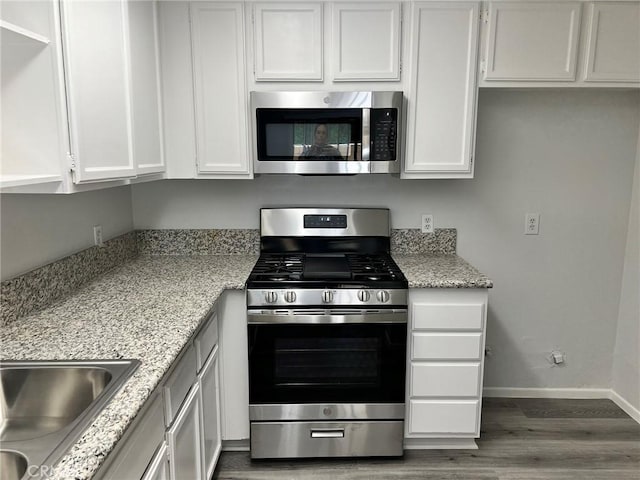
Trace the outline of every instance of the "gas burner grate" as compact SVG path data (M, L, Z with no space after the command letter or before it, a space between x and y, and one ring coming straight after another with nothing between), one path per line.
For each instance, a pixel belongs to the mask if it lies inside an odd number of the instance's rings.
M372 281L391 280L402 278L400 270L390 256L386 255L371 255L349 254L347 258L349 262L353 279L359 279Z
M259 259L253 270L252 274L256 280L284 281L287 280L299 280L302 276L304 256L292 254L263 254Z

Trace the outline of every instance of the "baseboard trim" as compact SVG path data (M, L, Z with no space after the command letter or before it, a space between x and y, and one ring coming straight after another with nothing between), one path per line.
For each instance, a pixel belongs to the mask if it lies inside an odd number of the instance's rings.
M632 418L638 423L640 424L640 410L636 408L629 402L624 398L616 392L614 390L610 390L610 394L609 398Z
M238 440L222 440L222 451L241 451L243 452L250 451L250 443L249 439L242 439Z
M405 438L403 446L405 450L421 449L419 450L432 449L479 449L474 439L470 438Z
M640 410L612 389L588 388L515 388L493 387L485 387L483 390L483 397L524 398L542 398L575 399L600 399L604 398L612 400L619 407L640 425Z
M483 390L483 397L528 398L545 398L586 399L611 398L611 390L598 388L515 388L493 387L485 387Z

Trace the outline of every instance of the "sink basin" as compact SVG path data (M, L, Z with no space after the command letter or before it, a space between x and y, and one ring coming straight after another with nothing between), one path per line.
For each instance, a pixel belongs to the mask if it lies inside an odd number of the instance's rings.
M0 480L20 480L26 472L28 464L26 458L22 455L13 451L0 451Z
M112 374L104 368L76 367L38 368L0 368L0 442L15 441L32 439L59 430L74 421L100 394L113 378Z
M52 468L72 445L133 373L140 363L136 360L108 360L104 361L49 361L45 362L15 361L0 361L0 452L0 480L22 479L28 471L37 470L41 466L46 466L42 471Z

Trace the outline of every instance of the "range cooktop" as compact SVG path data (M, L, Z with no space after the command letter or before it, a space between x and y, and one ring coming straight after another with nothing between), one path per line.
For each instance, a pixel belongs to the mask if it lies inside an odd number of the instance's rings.
M358 286L374 288L407 288L407 280L389 254L382 253L376 254L333 253L329 254L279 253L263 253L256 264L249 277L247 284L248 288L317 288L321 286L330 286L336 288L353 288Z

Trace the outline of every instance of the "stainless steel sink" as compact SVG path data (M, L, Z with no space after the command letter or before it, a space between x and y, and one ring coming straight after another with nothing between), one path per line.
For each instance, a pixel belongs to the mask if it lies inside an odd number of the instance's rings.
M14 451L0 451L0 480L20 480L26 472L28 464L26 458L22 455Z
M137 368L140 362L136 360L101 361L49 361L45 362L5 361L0 363L0 480L21 479L27 474L29 479L38 478L37 474L48 474L54 466Z

